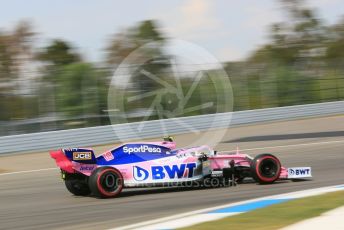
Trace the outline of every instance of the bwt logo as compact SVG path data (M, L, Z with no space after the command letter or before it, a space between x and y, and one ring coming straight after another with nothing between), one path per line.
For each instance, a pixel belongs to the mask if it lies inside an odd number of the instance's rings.
M138 147L132 147L124 146L123 148L123 152L126 153L130 154L134 152L149 152L160 153L162 152L161 148L155 147L151 147L147 145L142 145Z
M91 160L92 158L92 152L73 152L73 160Z
M194 170L196 167L196 163L187 163L189 164L172 165L172 166L168 165L160 166L151 166L150 171L146 169L136 166L133 167L133 175L135 180L139 181L143 181L149 178L150 175L153 180L158 180L168 178L166 179L182 178L184 175L186 169L188 169L187 179L188 178L192 178L194 174Z
M294 175L306 175L310 174L310 169L289 169L289 174Z

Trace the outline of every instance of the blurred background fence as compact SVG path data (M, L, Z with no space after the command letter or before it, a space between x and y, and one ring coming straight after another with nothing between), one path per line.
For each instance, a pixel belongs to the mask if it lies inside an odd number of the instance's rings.
M281 107L277 108L252 110L236 112L211 114L206 115L185 117L174 119L156 120L103 126L66 130L18 135L6 136L0 137L0 154L15 153L27 153L42 150L49 150L62 148L91 147L96 145L107 144L162 137L168 135L173 135L185 133L190 133L194 135L194 139L189 143L189 147L206 144L212 146L218 142L218 138L222 138L223 129L229 125L234 126L250 124L258 124L262 122L280 121L314 117L344 114L344 101L338 102L332 102L303 105ZM216 130L220 132L210 132L210 135L205 135L208 130ZM144 128L142 130L138 129L141 124Z
M103 81L89 86L83 86L83 80L70 87L64 85L59 87L48 85L44 82L34 81L39 85L38 90L30 94L0 92L0 104L2 109L0 113L1 136L8 135L65 129L106 125L110 124L107 105L107 92L109 84L105 76ZM231 67L226 69L232 85L234 98L234 111L238 111L296 105L344 100L344 80L343 69L323 66L311 69L297 68L293 66L282 67L268 66L262 68L247 66L239 70L235 70L232 63ZM145 116L144 110L149 106L141 104L127 105L124 116L128 122L143 120ZM199 93L207 95L213 93L212 88L213 83L208 81ZM214 113L210 111L200 110L189 114L183 114L183 116ZM193 81L183 81L183 88L189 88ZM65 92L60 92L60 87L66 87ZM197 71L188 71L193 75ZM197 100L198 97L192 97L191 100ZM69 77L74 77L72 72ZM151 116L150 120L157 117ZM85 68L76 66L76 68ZM76 90L79 93L72 92Z

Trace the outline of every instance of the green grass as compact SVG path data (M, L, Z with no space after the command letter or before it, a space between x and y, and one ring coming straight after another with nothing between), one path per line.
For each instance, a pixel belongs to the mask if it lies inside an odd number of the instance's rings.
M325 212L344 205L344 191L337 192L333 192L322 195L298 199L292 200L287 202L274 205L264 208L237 215L214 221L207 222L182 229L210 230L211 229L229 229L233 230L240 229L240 230L244 229L267 230L278 229L292 224L302 220L318 216Z

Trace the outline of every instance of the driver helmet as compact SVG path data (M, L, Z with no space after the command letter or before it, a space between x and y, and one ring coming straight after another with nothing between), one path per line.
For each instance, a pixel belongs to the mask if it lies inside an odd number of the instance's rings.
M173 142L173 138L171 136L167 136L163 138L164 141L169 142Z

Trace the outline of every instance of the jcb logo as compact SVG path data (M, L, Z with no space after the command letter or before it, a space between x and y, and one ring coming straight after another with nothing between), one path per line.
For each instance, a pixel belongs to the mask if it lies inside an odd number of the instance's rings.
M90 152L73 152L73 160L91 160L92 158L92 153Z

